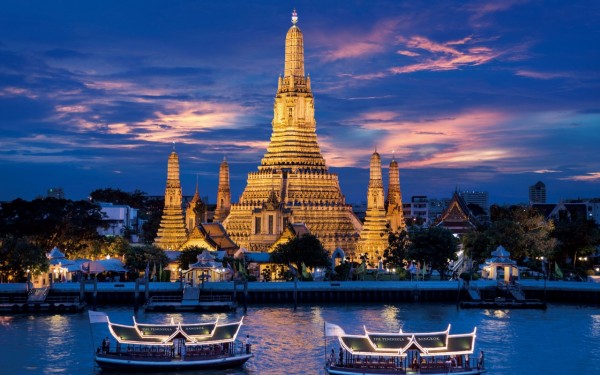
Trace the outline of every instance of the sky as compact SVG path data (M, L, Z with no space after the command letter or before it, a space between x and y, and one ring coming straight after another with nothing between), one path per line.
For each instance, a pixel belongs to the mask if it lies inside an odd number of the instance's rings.
M168 157L174 146L179 156L183 195L193 195L197 180L200 195L215 203L220 163L226 156L230 166L232 199L236 203L246 184L247 174L256 170L269 142L278 75L283 74L285 34L291 25L291 11L296 8L304 38L306 71L311 77L319 144L330 171L337 174L348 204L366 201L370 156L376 149L382 157L385 184L390 159L398 160L403 201L409 201L414 194L446 199L456 190L488 191L490 204L527 203L529 186L541 180L547 187L548 203L573 198L600 197L600 1L567 1L485 0L463 1L260 1L4 1L0 10L0 201L44 196L49 187L62 187L68 199L84 199L95 189L141 190L150 195L164 195Z

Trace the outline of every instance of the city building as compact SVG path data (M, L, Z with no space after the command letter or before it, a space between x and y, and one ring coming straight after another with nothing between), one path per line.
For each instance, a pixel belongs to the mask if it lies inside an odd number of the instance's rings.
M473 204L477 205L483 209L485 213L489 213L489 196L488 192L478 191L459 191L459 194L467 205Z
M540 181L537 182L537 183L529 187L529 200L530 204L539 203L546 203L546 187L544 183Z
M98 202L98 204L101 208L101 212L103 216L102 221L107 224L106 228L100 227L96 230L100 235L107 236L123 236L128 232L130 233L132 242L136 242L138 231L138 210L127 205L119 205L111 203L102 202Z
M269 144L257 172L249 173L246 186L238 202L231 205L229 214L223 223L230 237L241 247L254 251L269 251L290 224L303 223L322 243L331 253L338 247L348 250L355 250L362 224L354 214L341 191L337 175L330 173L320 150L317 140L313 93L311 87L310 76L305 75L304 60L303 34L297 25L298 17L294 10L291 26L285 38L285 50L284 73L278 80L272 124L272 133Z
M65 196L64 191L62 187L55 187L47 189L47 192L46 197L51 198L61 199L65 199Z

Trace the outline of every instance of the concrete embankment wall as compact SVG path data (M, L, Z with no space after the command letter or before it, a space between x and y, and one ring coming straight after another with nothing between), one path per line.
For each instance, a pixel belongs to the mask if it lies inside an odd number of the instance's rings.
M241 304L296 303L364 303L373 302L390 303L413 302L438 302L457 303L459 299L468 300L466 292L462 289L462 285L455 281L421 281L417 282L377 281L349 282L272 282L268 283L254 282L248 283L245 293L243 284L236 285L232 282L213 282L205 284L202 294L221 294L234 296ZM132 282L113 283L103 282L95 285L89 283L84 285L83 294L85 301L89 304L104 304L127 305L143 304L149 296L180 296L182 292L180 283L149 283L147 293L144 285L139 285L136 293L136 283ZM524 280L519 284L528 299L537 299L551 303L600 304L600 284L585 282L547 282L545 286L543 281ZM56 283L49 294L55 296L81 296L81 285L77 283ZM500 296L495 281L483 281L470 282L487 299ZM23 296L27 287L15 288L15 284L0 284L0 296Z

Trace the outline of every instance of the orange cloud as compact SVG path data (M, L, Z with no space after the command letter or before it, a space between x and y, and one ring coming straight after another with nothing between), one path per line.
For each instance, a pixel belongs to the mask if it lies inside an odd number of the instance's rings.
M600 172L591 172L584 175L567 177L562 179L564 180L579 181L587 181L596 182L596 181L600 182Z

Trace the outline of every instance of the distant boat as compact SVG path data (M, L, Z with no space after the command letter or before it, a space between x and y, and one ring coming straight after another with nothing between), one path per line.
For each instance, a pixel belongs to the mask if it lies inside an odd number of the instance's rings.
M108 317L104 312L89 311L90 323L106 323L113 338L105 338L97 349L94 357L95 361L102 370L113 371L162 371L235 368L241 366L253 356L250 344L236 341L243 320L232 323L221 323L217 321L208 323L185 324L172 322L167 324L147 324L139 323L133 318L134 326L123 325L110 322Z
M473 375L485 373L483 351L478 358L473 358L476 334L476 327L471 333L461 334L450 334L450 324L444 332L412 333L404 332L392 333L369 332L365 327L363 335L350 335L345 333L341 327L333 324L325 323L325 336L338 336L339 348L338 353L332 348L325 365L326 372L331 375L354 375L359 374L380 375L403 374L444 374L449 373L463 375Z

